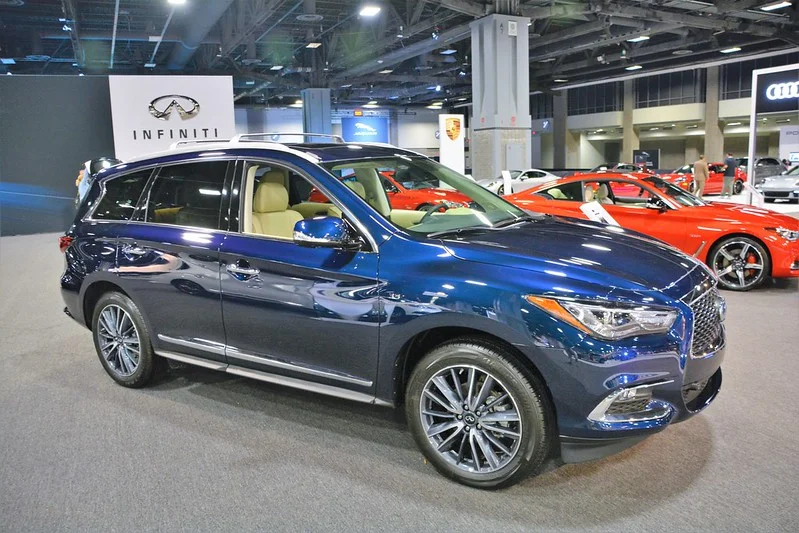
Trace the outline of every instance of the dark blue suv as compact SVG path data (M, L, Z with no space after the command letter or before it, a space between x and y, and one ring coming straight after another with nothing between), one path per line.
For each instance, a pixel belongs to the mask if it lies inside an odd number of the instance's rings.
M724 343L724 305L711 274L701 263L670 247L616 227L560 219L522 211L472 181L419 154L386 145L345 143L333 140L279 144L244 137L228 142L184 146L103 170L79 210L74 224L60 242L67 261L61 284L67 314L91 330L101 363L114 380L127 387L142 387L167 367L166 359L357 401L406 408L409 427L422 452L440 472L462 483L483 488L505 487L538 470L550 459L575 462L612 454L704 409L719 393ZM436 189L455 189L471 200L466 204L442 201L421 211L394 209L383 185L386 177L427 181Z

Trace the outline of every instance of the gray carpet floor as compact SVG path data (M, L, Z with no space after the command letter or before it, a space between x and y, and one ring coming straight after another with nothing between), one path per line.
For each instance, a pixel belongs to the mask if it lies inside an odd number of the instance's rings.
M776 282L752 293L727 293L729 340L722 394L706 412L671 428L618 455L595 463L564 466L501 492L485 492L460 486L441 478L416 450L399 412L330 399L200 369L182 369L152 388L134 391L114 385L97 360L89 333L63 314L57 283L63 264L55 235L0 238L0 531L377 531L796 531L799 527L799 442L797 438L799 365L799 285L796 280Z

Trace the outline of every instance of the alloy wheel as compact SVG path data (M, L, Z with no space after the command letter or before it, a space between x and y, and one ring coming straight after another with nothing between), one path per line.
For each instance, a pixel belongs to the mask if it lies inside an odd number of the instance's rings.
M493 375L474 366L459 365L445 368L428 380L424 387L419 406L423 429L435 451L456 468L472 473L489 474L502 469L517 455L522 438L522 424L516 401L505 386Z
M742 290L754 287L759 284L765 274L765 260L760 249L749 241L733 239L722 244L715 253L712 262L713 269L722 284L730 289Z
M118 375L124 377L130 376L138 369L141 352L140 338L136 327L128 312L118 305L108 304L100 313L96 331L99 348L103 357L112 371Z

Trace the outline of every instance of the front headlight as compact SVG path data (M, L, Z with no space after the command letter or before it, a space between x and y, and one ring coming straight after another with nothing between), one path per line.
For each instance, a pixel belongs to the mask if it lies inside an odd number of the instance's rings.
M774 228L766 228L767 230L774 231L787 240L792 242L798 240L799 240L799 230L791 230L786 228L780 227Z
M465 207L465 204L458 202L457 202L445 200L441 202L441 203L445 205L449 208L456 208Z
M548 298L529 295L524 299L558 318L565 321L592 336L610 340L615 340L639 335L668 332L677 318L679 312L674 308L645 305L631 305L608 302L604 303Z

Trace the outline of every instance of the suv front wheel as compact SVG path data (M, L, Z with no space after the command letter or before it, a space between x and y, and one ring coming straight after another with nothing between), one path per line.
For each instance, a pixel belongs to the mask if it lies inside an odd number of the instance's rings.
M552 424L548 422L548 398L540 381L531 373L524 371L501 346L479 339L459 339L436 347L418 363L411 376L406 390L406 415L413 436L426 458L444 475L466 485L486 489L494 489L511 485L539 470L548 456L553 436Z
M102 296L95 306L92 321L92 329L96 351L105 371L118 383L126 387L137 388L147 385L157 373L166 368L165 360L155 355L143 318L136 305L125 295L112 291Z

